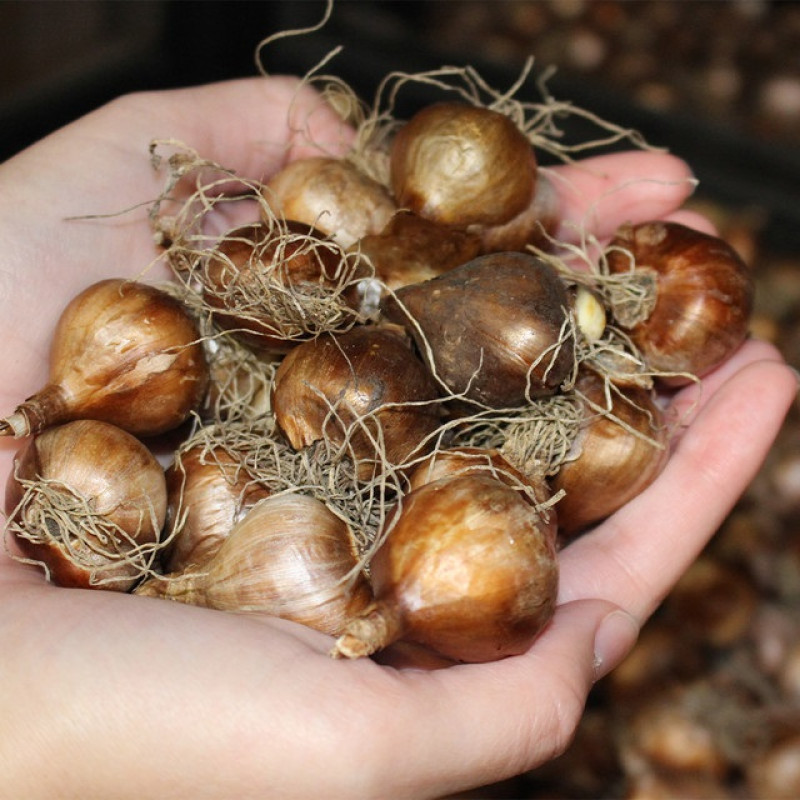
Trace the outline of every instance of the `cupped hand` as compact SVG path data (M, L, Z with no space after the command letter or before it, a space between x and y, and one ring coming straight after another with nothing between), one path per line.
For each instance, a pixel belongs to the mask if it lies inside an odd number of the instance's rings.
M673 397L672 409L690 417L659 480L613 517L563 550L560 601L555 618L528 653L498 662L433 669L330 659L330 638L293 623L257 616L231 614L112 592L65 589L47 584L40 571L4 556L0 562L0 650L4 656L0 700L0 797L308 798L431 797L509 777L558 755L576 729L588 691L634 644L638 629L712 535L761 465L797 388L796 379L773 347L751 340L717 371ZM146 154L151 139L174 138L243 176L260 181L288 160L313 151L315 141L334 154L347 148L349 132L313 93L289 78L258 78L192 89L124 97L50 136L0 167L0 240L5 244L0 282L5 342L0 404L8 410L42 385L53 322L71 295L101 277L139 275L156 258L146 208L162 189L164 177L151 171ZM678 210L694 186L686 164L664 153L638 152L599 157L558 169L558 185L564 215L603 240L622 222L664 217L707 224ZM15 443L3 442L2 475L10 468Z

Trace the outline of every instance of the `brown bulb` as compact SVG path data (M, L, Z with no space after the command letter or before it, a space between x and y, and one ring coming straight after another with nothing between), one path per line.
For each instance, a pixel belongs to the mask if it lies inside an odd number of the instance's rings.
M436 387L421 361L401 334L391 328L359 326L340 334L323 336L298 346L286 356L276 372L272 401L276 422L295 449L301 449L323 439L338 444L346 444L348 452L357 464L359 477L367 480L386 463L399 466L420 447L427 451L426 439L437 429L440 419Z
M446 657L465 662L492 661L526 651L552 617L556 601L558 570L554 541L555 525L541 516L524 495L489 475L467 474L427 483L403 498L382 543L369 564L376 602L368 611L349 625L346 633L337 641L334 656L365 657L401 639L421 644Z
M396 293L397 301L387 302L386 312L393 321L406 325L430 367L452 393L491 407L499 408L520 406L535 398L553 394L571 374L576 366L568 313L569 301L565 287L553 268L542 260L525 253L506 252L481 256L432 280L406 287Z
M270 180L264 191L264 197L273 213L282 217L303 222L320 230L331 237L342 247L347 248L363 236L379 233L396 210L396 205L386 189L380 184L361 172L353 163L346 160L320 156L293 161L287 165Z
M19 548L26 557L42 564L53 582L61 586L128 591L141 576L149 573L159 550L158 542L166 512L166 489L164 472L151 452L135 437L107 422L80 420L51 428L31 438L18 452L6 486L5 504L11 530Z
M537 174L534 193L525 208L509 220L501 224L478 226L471 226L467 229L480 237L482 253L523 250L530 245L534 245L542 249L550 249L550 239L555 236L561 219L559 199L553 184L540 170Z
M660 473L667 461L667 431L662 414L650 391L638 387L612 388L610 409L606 398L604 380L589 370L580 373L575 388L582 400L582 421L569 453L551 482L553 493L564 491L564 495L556 504L560 534L568 538L609 516L649 486Z
M426 484L445 478L474 474L488 475L522 492L534 505L541 506L550 500L551 496L550 488L543 476L524 474L513 466L498 450L478 447L454 447L435 451L420 462L408 476L409 492L417 489ZM555 521L555 511L551 509L548 513Z
M188 314L177 300L155 287L121 279L108 279L94 284L82 292L69 303L59 319L51 345L49 378L46 386L19 406L15 412L0 422L0 435L22 436L38 432L49 426L77 419L96 419L109 422L137 435L150 436L176 428L200 405L208 380L208 371L198 329Z
M472 259L479 254L481 247L480 240L477 235L445 227L407 211L399 211L381 233L362 238L351 249L367 259L374 269L374 277L364 278L366 285L359 287L362 297L368 293L370 286L379 281L378 294L386 289L395 290L406 285L430 279Z
M212 557L235 525L255 503L269 495L268 489L256 481L247 470L222 447L207 448L201 443L179 453L166 473L168 495L167 514L167 546L162 561L165 571L174 572L190 566L202 564Z
M348 305L345 291L355 274L355 259L348 259L343 250L319 231L302 222L289 220L280 223L247 225L229 232L208 256L202 271L203 297L219 326L234 333L237 338L254 348L276 353L285 353L300 341L310 339L321 331L348 327L355 321L356 313Z
M724 361L736 350L746 337L754 300L754 281L751 273L734 248L718 237L675 223L657 221L622 227L611 242L608 261L611 273L624 273L631 270L631 259L621 248L633 256L635 268L631 277L649 279L655 287L654 304L645 319L618 320L627 328L650 368L667 373L685 373L702 376ZM671 380L675 383L685 382L689 379L676 374Z
M332 635L340 634L348 620L366 608L371 600L369 583L360 568L355 541L349 526L320 500L300 494L272 496L255 505L236 525L214 555L200 568L190 567L183 571L149 579L135 589L137 595L166 598L193 605L238 612L258 612L297 622Z
M399 129L393 141L390 156L391 183L398 205L441 224L462 228L472 225L494 225L506 223L526 208L534 195L536 180L536 158L527 138L508 117L494 110L456 102L441 102L423 108Z

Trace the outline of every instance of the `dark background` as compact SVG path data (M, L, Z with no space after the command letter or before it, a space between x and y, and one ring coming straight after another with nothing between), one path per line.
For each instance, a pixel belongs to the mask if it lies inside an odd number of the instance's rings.
M167 88L257 74L253 54L260 40L274 32L312 25L322 19L326 4L317 1L243 0L130 0L121 3L104 0L7 0L0 4L0 30L5 44L0 49L0 113L3 119L0 155L4 159L37 138L119 94L135 90ZM304 72L333 37L346 41L348 49L356 47L372 52L389 36L413 43L416 39L409 21L417 17L417 2L352 2L340 1L324 34L291 39L291 43L278 45L264 53L270 71ZM379 77L371 68L358 70L359 83L368 88L370 76ZM390 53L381 47L381 61L392 66ZM346 15L338 13L341 6L348 6Z
M121 93L141 89L166 88L255 74L254 52L259 41L273 32L312 25L322 18L326 4L317 0L213 1L140 0L119 3L101 0L8 0L0 5L0 27L5 45L0 50L0 159L4 159L41 136ZM518 73L521 45L545 52L550 59L568 61L575 48L573 40L547 40L534 31L526 42L513 31L504 38L485 26L468 39L470 19L487 6L498 27L503 12L531 28L531 14L547 14L547 30L585 32L586 21L573 12L582 5L561 0L542 0L538 3L404 1L338 0L329 23L320 32L277 42L264 52L265 67L272 72L304 73L336 44L345 48L326 69L348 81L365 99L370 97L381 77L392 70L414 71L449 64L474 64L493 86L507 87ZM766 236L777 246L795 247L800 216L800 151L790 133L777 139L745 128L738 119L713 117L710 103L674 103L667 110L631 98L628 87L578 72L568 64L548 84L552 93L617 123L639 129L651 143L668 148L689 160L701 181L702 192L737 206L757 205L767 210ZM773 18L795 4L749 0L754 10L727 23L719 9L745 4L718 2L622 3L623 13L639 16L620 19L611 32L607 8L619 15L619 4L591 0L595 26L604 26L633 53L632 32L670 6L679 7L696 26L702 26L704 13L729 52L748 69L743 42L752 42L760 30L767 34ZM649 53L667 75L680 76L699 61L691 46L672 40L653 39ZM426 98L412 93L404 96L408 111ZM787 51L800 40L783 42L789 60L798 58ZM787 21L776 18L774 26L786 31Z

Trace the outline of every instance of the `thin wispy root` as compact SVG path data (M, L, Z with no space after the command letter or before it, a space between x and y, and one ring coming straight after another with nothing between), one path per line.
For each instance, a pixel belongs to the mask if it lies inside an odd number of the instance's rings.
M149 516L142 515L138 526L131 531L123 528L95 510L93 501L59 481L44 479L28 480L17 476L17 480L24 491L20 502L9 515L4 532L7 552L9 535L35 546L59 547L65 560L77 570L86 572L90 586L131 585L142 578L157 574L159 554L169 542L156 540L160 527L151 505ZM42 560L13 556L19 561L41 567L50 581L51 568Z

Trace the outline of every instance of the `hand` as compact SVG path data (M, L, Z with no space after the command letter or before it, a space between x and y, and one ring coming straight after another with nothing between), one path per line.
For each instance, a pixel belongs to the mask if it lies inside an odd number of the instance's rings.
M685 388L672 402L682 409L700 398L663 474L649 489L601 526L563 550L560 604L552 623L527 654L490 664L453 666L439 671L329 658L330 638L293 623L265 617L230 614L112 592L63 589L48 584L39 570L4 557L0 561L0 650L3 662L0 701L0 796L4 798L106 797L301 798L431 797L515 775L558 755L574 733L591 683L614 667L633 645L640 626L711 536L751 479L772 443L796 388L795 378L772 347L751 341L698 387ZM42 385L52 324L71 295L101 277L138 275L155 258L145 209L107 218L65 221L67 217L109 213L153 200L163 185L147 164L147 147L152 138L176 138L243 175L258 180L309 149L305 139L282 124L297 86L293 79L264 78L121 99L74 123L0 166L0 240L4 245L1 282L4 340L0 405L8 410ZM686 165L669 155L641 152L597 158L558 170L563 212L604 239L622 222L668 217L708 224L677 210L693 187ZM293 104L293 114L310 116L311 138L342 150L349 134L309 91ZM1 473L6 475L16 444L3 442Z

